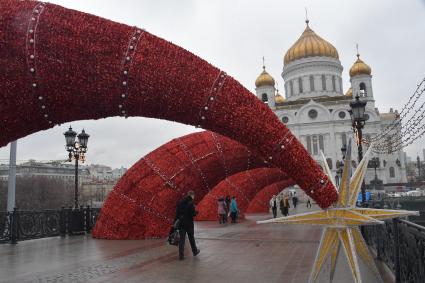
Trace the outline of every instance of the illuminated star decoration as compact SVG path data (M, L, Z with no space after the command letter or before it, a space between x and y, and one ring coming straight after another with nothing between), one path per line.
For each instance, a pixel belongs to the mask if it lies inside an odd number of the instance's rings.
M334 207L329 209L256 222L260 224L267 223L296 224L319 225L324 226L319 247L310 277L309 282L316 282L325 262L330 258L330 283L333 280L339 251L342 245L354 282L359 283L363 281L359 269L359 257L367 266L379 282L383 282L358 226L362 225L385 224L382 220L400 217L410 215L418 215L417 211L394 210L367 208L360 208L355 206L360 189L367 169L367 165L372 146L371 146L358 166L350 180L351 158L351 141L350 139L344 165L342 178L339 191L339 198ZM330 170L322 153L325 170L332 182L335 184Z

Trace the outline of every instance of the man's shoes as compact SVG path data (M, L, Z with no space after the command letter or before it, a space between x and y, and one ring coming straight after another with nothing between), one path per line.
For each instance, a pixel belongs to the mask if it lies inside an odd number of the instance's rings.
M193 253L193 256L197 256L200 252L200 249L197 249L197 251Z

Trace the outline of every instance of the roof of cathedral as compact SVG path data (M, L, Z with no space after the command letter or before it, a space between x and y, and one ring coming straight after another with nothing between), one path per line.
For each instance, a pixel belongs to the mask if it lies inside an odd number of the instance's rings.
M399 118L399 113L395 112L391 112L387 113L380 113L380 115L379 115L381 119L382 120L394 120Z
M333 45L316 34L309 26L309 21L305 20L307 25L304 31L300 37L292 46L286 53L284 57L284 65L285 65L291 62L302 58L320 56L329 57L339 59L339 56L337 50Z
M371 68L359 58L360 56L361 55L357 54L357 59L353 65L350 69L349 73L351 78L352 77L359 75L371 75Z
M255 82L255 86L257 87L266 86L273 86L275 85L275 81L271 75L265 70L265 66L263 64L263 71L257 78Z
M275 103L281 103L285 102L285 98L277 92L275 96Z

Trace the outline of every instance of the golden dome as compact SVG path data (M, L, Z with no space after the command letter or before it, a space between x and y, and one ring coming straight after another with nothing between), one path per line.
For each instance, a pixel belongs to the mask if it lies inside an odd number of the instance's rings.
M307 25L306 28L300 37L292 46L286 53L284 57L284 65L285 65L291 62L302 58L320 56L329 57L339 59L338 53L335 47L330 43L323 39L314 32L308 25L309 21L306 21Z
M285 98L277 92L275 96L275 103L283 103L285 100Z
M351 97L353 96L352 90L351 86L347 91L345 95Z
M371 75L371 68L358 57L361 55L357 54L357 59L353 65L350 69L349 73L350 77L353 77L359 75Z
M263 66L263 71L258 77L255 82L255 86L257 87L266 86L273 86L275 85L275 81L271 75L265 71L265 66Z

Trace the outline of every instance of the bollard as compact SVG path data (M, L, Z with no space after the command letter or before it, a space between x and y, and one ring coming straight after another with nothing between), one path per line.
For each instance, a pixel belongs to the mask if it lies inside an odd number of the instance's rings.
M17 208L15 207L11 215L10 228L11 232L11 236L10 240L11 244L17 244L18 236L18 217Z

